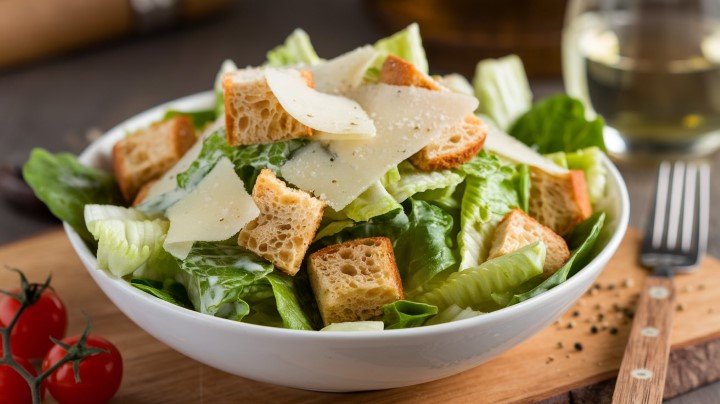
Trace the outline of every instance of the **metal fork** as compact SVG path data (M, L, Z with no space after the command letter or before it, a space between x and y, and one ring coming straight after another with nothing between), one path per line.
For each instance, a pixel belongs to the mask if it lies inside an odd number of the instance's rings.
M707 163L684 162L679 161L672 164L666 161L659 166L655 200L640 254L640 261L643 266L654 269L645 282L634 318L631 332L624 354L613 396L613 403L661 403L662 399L670 348L670 334L674 309L674 289L672 277L677 272L690 272L698 265L706 250L709 220L710 169Z

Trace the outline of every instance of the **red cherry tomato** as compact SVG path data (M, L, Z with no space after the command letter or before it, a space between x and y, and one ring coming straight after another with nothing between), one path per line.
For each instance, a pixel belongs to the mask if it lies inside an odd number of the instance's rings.
M12 355L30 360L41 359L53 345L50 336L61 340L65 335L67 324L67 315L65 307L60 299L54 291L48 289L43 292L39 300L24 311L13 328L10 339ZM10 323L21 305L19 301L8 296L4 296L0 301L0 323L6 325ZM13 293L20 293L16 289Z
M76 384L71 362L61 366L45 380L45 385L52 396L62 404L67 403L81 404L88 403L96 404L108 402L115 394L119 388L122 377L123 367L121 355L114 345L101 337L90 335L87 340L87 346L103 349L108 352L87 357L80 363L79 370L81 382ZM42 364L43 372L64 357L66 353L65 348L55 345L47 354ZM81 337L75 336L64 339L63 342L69 345L75 345Z
M0 403L25 404L32 404L32 400L31 389L23 377L14 369L7 365L0 365ZM14 357L15 362L24 368L34 376L38 375L33 366L26 360L18 357ZM41 398L44 398L44 391L41 391Z

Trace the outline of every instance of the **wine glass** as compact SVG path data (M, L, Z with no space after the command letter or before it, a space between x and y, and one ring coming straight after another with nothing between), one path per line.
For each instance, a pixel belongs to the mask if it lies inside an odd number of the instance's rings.
M565 85L568 93L583 100L590 116L600 113L606 120L605 138L609 151L619 157L646 155L668 157L685 157L711 154L720 148L720 0L569 0L563 37L563 69Z

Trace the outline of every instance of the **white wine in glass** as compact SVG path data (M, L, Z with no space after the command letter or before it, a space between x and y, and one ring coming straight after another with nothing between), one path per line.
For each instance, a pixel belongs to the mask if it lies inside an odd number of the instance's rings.
M568 93L583 100L590 115L601 114L606 122L605 138L609 151L619 157L644 155L685 157L710 154L720 148L720 0L570 0L563 35L563 75Z

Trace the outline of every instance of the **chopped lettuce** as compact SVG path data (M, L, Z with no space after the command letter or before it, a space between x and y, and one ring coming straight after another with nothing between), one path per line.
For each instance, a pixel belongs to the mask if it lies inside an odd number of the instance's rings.
M454 218L440 208L423 201L418 201L410 199L409 204L410 212L408 216L409 226L397 239L395 243L395 254L398 268L403 282L405 294L412 297L427 290L428 286L438 278L457 268L457 259L453 252L454 245L452 235Z
M459 210L460 206L459 200L461 199L462 189L459 183L458 185L425 191L414 195L413 199L426 201L436 205L449 212L454 213Z
M196 242L187 258L180 263L179 281L186 287L190 300L197 311L219 317L265 325L299 329L312 329L296 297L292 279L285 275L274 272L272 264L237 245L233 239L228 242Z
M99 269L105 270L117 277L122 277L130 274L145 265L152 256L163 253L162 245L166 235L169 225L167 221L159 219L151 220L119 219L120 218L97 219L90 217L86 227L98 242L97 261Z
M202 129L208 124L216 120L218 116L216 111L212 109L192 111L183 111L170 109L166 111L162 119L165 120L181 115L187 116L191 121L193 125L196 129Z
M595 203L604 197L606 188L608 172L604 164L604 155L600 149L596 147L591 147L573 152L566 153L565 157L569 169L574 169L583 170L591 202Z
M605 213L598 212L589 218L576 226L567 238L568 244L573 251L570 257L566 263L552 275L530 290L524 293L516 294L508 301L508 305L515 304L545 292L550 289L566 281L568 277L573 275L587 264L589 256L593 249L596 241L603 227L605 219Z
M464 309L454 304L452 304L427 321L424 325L433 325L445 323L474 317L484 314L483 312L474 310L470 308L466 308Z
M188 298L186 289L179 283L171 279L166 280L165 282L133 277L129 283L136 288L154 296L160 299L179 306L187 308L192 308L192 305Z
M530 109L532 101L532 95L522 62L518 56L510 55L499 59L489 59L480 61L477 65L473 82L476 96L480 102L478 112L488 116L501 130L507 130L518 117Z
M315 51L308 35L304 30L297 28L288 36L283 44L276 47L267 53L267 61L270 66L277 67L300 65L312 66L323 62L318 56Z
M519 207L528 214L529 210L530 188L531 184L529 166L525 164L520 164L517 168L518 175L517 178L517 184Z
M371 81L376 81L383 63L389 54L399 57L411 63L420 71L427 74L429 69L427 60L423 46L418 24L414 23L404 29L396 33L389 37L381 39L374 44L374 48L380 52L380 55L373 64L366 75Z
M383 306L383 315L382 319L386 329L395 329L408 328L422 326L428 318L437 314L438 310L436 306L404 300L400 300Z
M516 175L515 169L511 166L503 165L497 157L483 152L460 168L467 175L460 213L460 232L458 236L458 243L461 260L460 265L460 270L476 266L486 260L489 251L492 234L496 226L505 214L515 207L519 206L518 194L514 179Z
M84 207L88 204L106 204L119 205L123 203L116 184L112 175L100 170L83 166L73 155L62 153L53 155L42 149L36 148L31 152L30 157L23 167L23 177L39 199L46 204L52 213L59 219L68 223L80 236L87 244L95 245L95 240L86 227L84 217Z
M475 310L482 310L494 304L491 294L511 291L525 282L542 274L546 251L545 245L538 241L516 251L485 262L479 266L453 273L445 280L430 291L415 298L419 302L435 305L441 311L454 304L462 308L471 308Z
M404 234L410 226L410 222L408 217L403 210L399 208L395 211L389 212L383 215L374 217L367 221L361 222L356 222L333 234L317 240L313 245L313 249L321 248L329 245L336 244L355 239L371 237L389 237L395 245L398 239Z
M456 186L463 181L463 176L455 172L448 170L441 170L428 172L424 172L417 169L408 161L404 161L397 166L397 176L387 183L387 190L397 202L402 202L417 193L438 189Z
M357 321L355 322L348 322L334 323L327 326L321 329L320 331L341 331L345 332L352 331L382 331L384 328L384 323L381 321Z
M595 146L604 151L605 147L603 136L604 122L600 116L591 121L587 120L582 102L566 95L555 95L537 103L526 113L517 119L509 129L509 134L543 154L561 151L574 152L581 149Z
M355 221L365 221L395 210L401 208L401 206L378 180L341 211L348 217Z
M321 226L314 237L313 242L314 242L323 238L335 235L345 229L353 226L355 222L352 220L340 220L336 221L331 221Z

